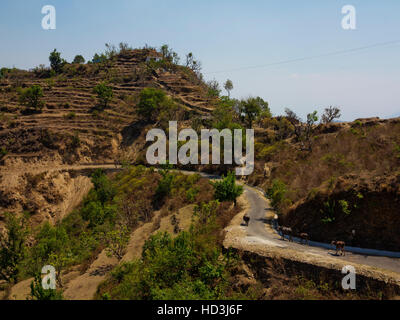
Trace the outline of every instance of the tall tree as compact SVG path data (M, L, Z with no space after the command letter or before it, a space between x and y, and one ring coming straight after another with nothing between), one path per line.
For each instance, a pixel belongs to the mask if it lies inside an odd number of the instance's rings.
M241 100L238 107L238 111L242 119L249 127L250 128L252 128L253 122L259 117L261 113L265 113L263 114L269 113L270 115L270 110L268 104L269 103L265 101L261 98L259 97L253 98L255 97L251 97L244 100Z
M65 60L61 58L61 53L54 49L54 51L50 53L49 59L51 68L54 72L59 73L62 71L62 67L64 66L66 62Z
M228 97L230 97L230 91L233 90L233 84L231 80L227 79L227 80L224 85L225 90L228 92Z
M341 117L341 111L339 108L330 106L329 108L325 108L324 114L322 115L321 122L325 124L331 123L334 119L337 119Z

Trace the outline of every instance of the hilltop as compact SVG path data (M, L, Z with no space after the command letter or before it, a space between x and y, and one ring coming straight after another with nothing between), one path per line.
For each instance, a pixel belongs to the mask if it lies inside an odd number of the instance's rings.
M137 120L135 109L139 92L148 87L161 89L180 106L180 117L187 119L197 116L202 117L208 116L212 110L206 87L191 69L162 60L156 61L157 57L161 59L162 55L154 49L137 49L133 50L124 50L112 57L101 62L86 64L66 64L60 73L52 76L47 76L48 70L41 67L29 72L15 69L7 70L0 82L0 110L1 114L0 139L7 155L3 160L7 166L23 163L42 162L73 163L78 161L82 163L113 161L119 148L126 137L128 130ZM24 109L18 98L18 90L31 87L36 85L43 89L43 98L44 108L39 112L30 112ZM100 111L96 109L97 101L96 95L93 91L96 86L104 81L113 90L113 97L106 109Z
M85 64L81 62L67 63L58 56L58 66L50 68L39 66L29 71L3 68L0 74L0 211L29 212L36 223L46 220L60 219L79 202L91 186L90 179L84 175L75 175L60 169L64 165L107 164L134 162L145 143L145 127L155 123L144 121L138 114L137 106L140 93L146 88L154 88L165 94L172 107L168 114L156 113L159 121L162 117L179 120L183 123L190 121L200 122L210 117L213 109L213 99L208 93L208 88L195 68L196 63L191 55L185 66L179 65L171 59L173 52L164 46L164 51L152 48L132 49L121 46L120 50L113 49L103 54L96 54L92 61ZM20 97L33 88L39 91L39 101L40 109L29 108ZM105 108L95 91L100 86L111 89L112 95Z

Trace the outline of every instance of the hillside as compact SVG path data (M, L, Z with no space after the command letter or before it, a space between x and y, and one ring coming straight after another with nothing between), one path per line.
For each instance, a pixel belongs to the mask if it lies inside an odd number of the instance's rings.
M162 54L154 49L145 48L132 50L124 49L100 62L83 64L66 63L58 74L52 74L49 69L40 66L30 71L14 69L2 69L0 80L0 148L2 152L0 159L0 212L9 211L17 212L26 211L34 215L33 219L39 222L45 219L59 219L70 210L90 187L90 180L84 176L71 176L68 172L56 170L50 173L45 170L61 168L62 165L106 163L134 161L144 145L146 123L138 119L136 107L139 93L147 87L161 89L176 105L176 112L172 114L174 120L201 119L209 117L212 107L210 98L207 94L207 87L190 68L174 64L166 59L155 61L162 58ZM27 108L20 101L21 91L36 85L41 87L43 91L42 101L44 106L40 111ZM102 83L112 88L113 96L105 109L99 107L99 101L93 88Z
M296 233L307 232L311 239L328 243L336 239L340 239L353 246L400 251L400 148L400 118L382 120L374 118L372 119L360 119L350 123L332 123L327 125L321 124L314 128L311 139L311 150L302 150L302 144L293 134L285 139L276 139L280 131L271 124L267 130L260 131L256 144L257 154L257 171L249 180L254 184L261 186L267 191L280 215L280 223L292 227Z
M161 55L156 51L149 49L135 49L121 53L103 63L81 64L70 64L64 67L63 72L56 76L43 78L43 73L38 70L30 72L12 69L0 81L0 101L1 123L0 139L8 154L4 161L7 166L20 161L26 162L39 161L55 161L59 163L90 162L114 160L115 154L124 139L124 131L137 120L134 107L137 95L143 88L150 87L162 89L179 103L184 112L183 117L187 119L191 115L207 116L212 109L205 89L192 71L188 68L171 64L163 65L152 61L146 62L146 58ZM19 102L17 88L25 88L39 84L44 90L43 102L45 106L41 113L28 114ZM93 91L96 85L106 80L115 95L106 109L101 112L96 110L96 95ZM74 134L78 137L81 143L80 147L71 149Z
M280 226L292 227L294 236L306 232L311 240L328 243L334 240L346 241L346 246L400 251L400 118L383 120L375 118L344 122L326 121L313 112L303 121L288 109L282 117L272 115L267 102L258 96L239 100L223 96L216 80L205 83L198 69L176 64L171 52L146 48L126 49L98 56L88 63L62 63L59 67L46 68L41 66L29 71L2 68L0 75L0 230L12 222L26 232L26 250L15 265L15 278L0 282L0 293L5 297L25 298L30 293L29 286L41 266L52 262L59 267L59 288L67 299L183 299L242 299L303 298L307 296L321 298L377 298L380 292L365 291L347 295L337 283L315 278L313 267L303 269L290 258L279 256L280 249L276 249L276 262L269 262L264 274L258 273L259 265L245 260L254 253L232 252L223 246L224 237L237 242L234 233L226 237L230 223L247 242L251 227L240 224L247 209L256 214L252 222L263 231L272 219L267 220L264 209L272 216L278 213ZM234 129L253 128L255 133L255 171L249 176L241 177L244 187L236 185L232 174L215 184L209 182L215 174L224 175L233 169L233 165L183 165L149 168L145 160L146 134L153 127L167 129L170 120L179 121L179 129L191 127L198 133L201 128ZM261 197L268 196L273 207L267 209L263 199L257 207L249 208L249 185L257 186ZM185 174L171 169L207 172L211 175ZM320 261L329 263L337 258L324 259L327 252L322 251ZM388 288L385 298L394 296ZM283 262L286 266L281 269L276 266Z

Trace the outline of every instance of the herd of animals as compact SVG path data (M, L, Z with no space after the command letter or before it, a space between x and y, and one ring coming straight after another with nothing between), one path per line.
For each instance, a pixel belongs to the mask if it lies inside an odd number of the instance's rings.
M280 234L282 238L280 239L285 240L285 236L287 236L289 240L289 242L293 242L293 232L292 228L283 226L277 226L277 230ZM338 241L336 240L331 242L331 245L335 247L336 249L336 255L340 254L341 255L345 256L345 242L343 241ZM298 235L300 239L300 244L304 244L308 245L309 243L309 234L303 232L298 234ZM245 224L247 227L250 221L250 217L246 214L243 218Z

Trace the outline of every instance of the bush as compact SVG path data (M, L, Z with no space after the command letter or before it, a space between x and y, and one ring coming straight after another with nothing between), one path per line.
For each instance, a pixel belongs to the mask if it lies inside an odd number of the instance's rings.
M62 294L60 291L53 289L47 289L47 290L42 287L42 280L40 274L41 273L37 273L34 278L34 282L33 280L30 285L30 289L31 291L30 296L32 300L62 300L63 298Z
M267 194L271 201L272 206L276 207L282 203L285 198L287 192L287 188L286 184L282 181L278 179L274 179L272 183L272 186L267 190Z
M61 58L61 53L54 49L54 51L50 53L49 59L51 68L54 72L59 73L63 72L62 71L63 66L67 63L66 62L65 60Z
M34 85L29 88L19 90L19 101L28 108L31 108L37 110L41 110L44 106L44 102L39 99L43 97L43 92L42 88L38 85Z
M8 282L17 282L19 271L19 263L23 260L25 252L25 243L27 235L27 229L24 227L25 221L16 217L12 214L5 214L6 219L5 224L5 233L0 232L0 278Z
M73 63L78 64L84 64L85 62L85 60L83 56L81 55L76 55L73 61Z
M107 86L105 82L103 82L94 87L93 92L96 94L99 101L100 109L103 110L107 107L108 103L110 102L113 97L113 92L111 87Z
M5 147L1 147L0 150L0 160L2 160L8 153L8 152Z
M163 90L152 88L145 88L140 92L137 112L139 116L143 119L147 121L156 120L156 117L162 108L164 103L166 102L166 95Z
M226 178L223 176L221 181L219 181L212 183L213 186L215 190L214 196L216 200L223 201L233 201L236 207L236 198L240 196L243 192L243 187L235 184L236 178L234 172L229 172Z
M247 99L240 101L238 107L239 114L244 122L248 125L249 128L252 128L253 122L255 120L261 115L265 118L266 117L271 117L271 113L269 108L268 103L259 97L253 98L255 97L251 97Z
M71 120L75 119L76 115L75 112L70 112L64 116L66 117L64 118Z

